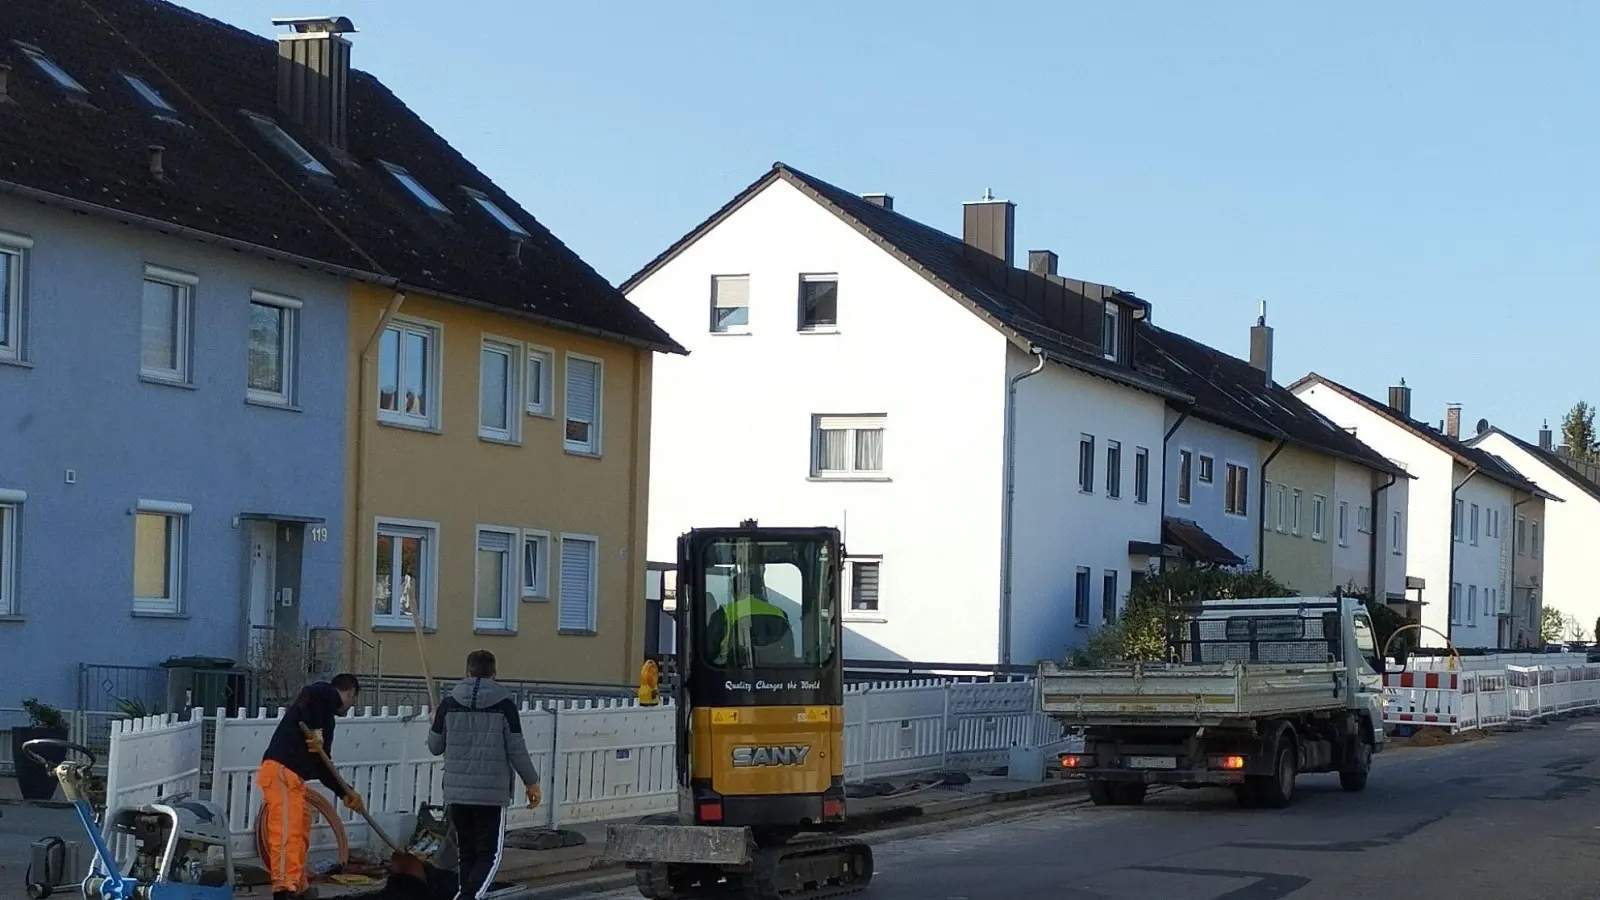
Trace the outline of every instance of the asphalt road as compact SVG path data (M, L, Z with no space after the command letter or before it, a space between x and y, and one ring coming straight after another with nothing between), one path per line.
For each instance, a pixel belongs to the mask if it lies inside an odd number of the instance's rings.
M1332 774L1301 777L1296 800L1288 810L1240 810L1230 793L1210 790L1153 792L1143 808L1097 808L1079 803L1031 811L1014 819L875 843L876 871L873 884L855 896L864 900L1343 900L1354 898L1421 900L1594 900L1600 892L1600 720L1589 717L1444 747L1392 749L1376 757L1367 791L1347 795ZM639 897L632 889L603 894L607 900Z

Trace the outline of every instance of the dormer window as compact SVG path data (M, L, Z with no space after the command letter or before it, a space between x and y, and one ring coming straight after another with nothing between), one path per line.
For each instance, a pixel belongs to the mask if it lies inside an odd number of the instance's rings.
M1120 345L1120 308L1110 300L1103 301L1103 330L1102 343L1103 357L1108 360L1114 361L1118 360L1118 349Z
M254 113L244 112L260 133L282 153L303 169L309 173L332 178L333 173L301 145L290 136L272 119Z
M486 212L511 233L523 237L531 237L529 233L503 210L483 193L467 188L463 188L464 192Z
M18 42L17 46L37 67L54 81L62 88L82 94L87 94L87 90L70 75L56 64L38 48L30 45Z
M448 214L450 210L403 167L379 160L380 162L403 187L426 206L435 211Z
M176 109L154 88L141 78L124 72L122 76L132 89L148 104L161 113L177 113Z

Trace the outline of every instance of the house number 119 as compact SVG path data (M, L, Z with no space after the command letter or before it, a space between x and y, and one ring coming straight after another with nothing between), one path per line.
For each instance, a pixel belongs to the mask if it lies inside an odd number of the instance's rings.
M309 527L307 531L309 540L313 542L326 542L328 539L328 529L324 526Z

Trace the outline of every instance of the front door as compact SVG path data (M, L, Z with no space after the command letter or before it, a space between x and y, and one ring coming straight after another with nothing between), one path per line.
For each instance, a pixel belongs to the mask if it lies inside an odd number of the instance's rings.
M277 575L277 529L271 521L255 521L250 523L249 545L248 604L248 621L252 645L265 636L262 631L273 629L275 622Z

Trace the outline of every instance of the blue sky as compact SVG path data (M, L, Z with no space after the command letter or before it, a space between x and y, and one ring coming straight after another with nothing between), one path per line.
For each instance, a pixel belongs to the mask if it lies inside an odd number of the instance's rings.
M1581 397L1600 403L1596 305L1600 196L1595 174L1600 3L1546 2L1524 8L1476 1L1390 4L971 2L947 0L816 0L806 5L702 0L573 3L521 0L345 0L303 9L236 0L181 0L188 7L270 37L272 14L343 13L355 20L355 65L374 74L606 277L618 283L780 159L849 190L893 193L898 211L958 234L960 204L989 190L1017 203L1018 250L1055 249L1064 274L1117 285L1154 302L1156 322L1243 357L1258 301L1267 300L1281 382L1313 369L1379 397L1400 376L1414 388L1414 412L1437 422L1448 402L1462 402L1466 430L1481 417L1529 436Z

